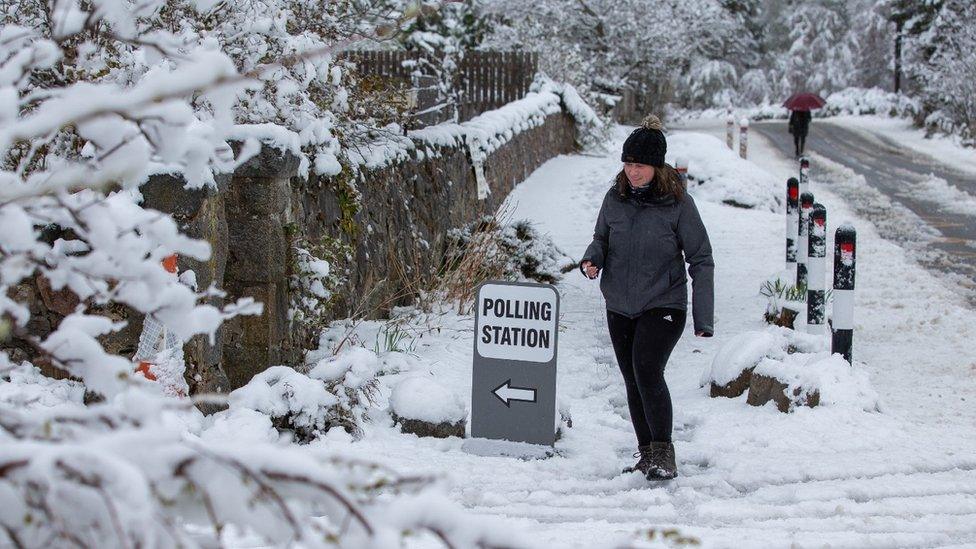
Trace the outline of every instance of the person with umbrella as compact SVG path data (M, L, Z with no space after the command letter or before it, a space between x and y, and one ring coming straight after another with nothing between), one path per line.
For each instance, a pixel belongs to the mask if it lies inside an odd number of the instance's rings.
M823 107L827 103L820 96L810 93L798 93L793 95L782 104L791 111L789 119L789 132L793 135L795 150L795 154L797 158L801 156L804 150L806 137L809 131L810 123L812 119L811 110Z

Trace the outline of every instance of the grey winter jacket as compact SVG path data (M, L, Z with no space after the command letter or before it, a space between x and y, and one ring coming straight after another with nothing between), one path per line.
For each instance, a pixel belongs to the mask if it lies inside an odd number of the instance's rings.
M593 239L581 261L590 261L603 272L600 285L608 310L633 318L651 308L666 307L687 310L687 279L682 259L683 255L693 282L693 317L695 331L713 332L714 287L713 280L714 263L707 233L693 199L687 193L679 202L672 197L658 203L642 203L631 197L622 197L614 186L606 194L597 219Z

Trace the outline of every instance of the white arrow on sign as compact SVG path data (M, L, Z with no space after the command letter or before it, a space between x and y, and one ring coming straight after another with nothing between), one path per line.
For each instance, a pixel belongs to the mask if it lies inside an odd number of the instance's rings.
M493 394L504 404L509 408L512 401L536 402L536 390L531 388L523 388L511 386L511 379L510 378L493 390Z

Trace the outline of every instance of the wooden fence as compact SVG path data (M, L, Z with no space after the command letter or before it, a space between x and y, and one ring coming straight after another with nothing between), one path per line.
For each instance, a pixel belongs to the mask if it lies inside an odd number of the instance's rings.
M464 53L453 83L451 93L454 97L460 121L466 121L486 111L494 109L521 98L528 92L538 68L538 54L534 52L469 51ZM450 103L445 105L438 88L438 79L433 68L439 66L441 61L423 52L409 51L360 51L343 54L345 58L356 63L360 74L378 76L405 81L416 93L414 111L422 125L434 124L448 120L453 115Z

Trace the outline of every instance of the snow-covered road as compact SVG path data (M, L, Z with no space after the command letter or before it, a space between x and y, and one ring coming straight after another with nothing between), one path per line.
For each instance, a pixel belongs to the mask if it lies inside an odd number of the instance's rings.
M934 270L947 273L968 290L971 303L976 307L976 172L973 167L974 160L958 154L959 147L943 142L919 143L915 136L919 131L910 132L897 127L898 121L868 117L840 117L815 121L806 146L814 169L834 171L836 179L851 179L850 172L862 177L863 184L838 188L837 192L856 205L860 213L892 230L882 231L884 236L898 240L916 251L915 257ZM756 123L752 127L785 154L791 153L793 145L782 120ZM878 209L877 203L864 193L864 183L882 195L893 207Z

